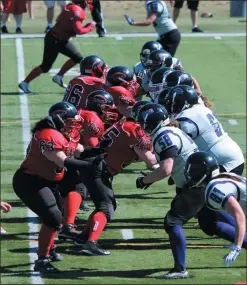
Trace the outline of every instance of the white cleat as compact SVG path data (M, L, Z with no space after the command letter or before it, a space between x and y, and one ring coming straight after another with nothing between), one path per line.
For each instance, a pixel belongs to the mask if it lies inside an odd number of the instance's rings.
M68 85L64 84L63 79L63 77L59 75L55 75L52 79L54 83L55 82L56 83L61 87L66 89L68 87L66 86Z
M3 229L5 228L0 227L0 235L6 235L7 234L6 230Z
M186 270L184 271L177 271L174 269L171 270L166 274L159 278L166 279L177 279L188 278L189 276L188 272Z
M19 87L25 94L32 93L32 91L30 91L29 86L29 84L24 81L23 81L18 85Z

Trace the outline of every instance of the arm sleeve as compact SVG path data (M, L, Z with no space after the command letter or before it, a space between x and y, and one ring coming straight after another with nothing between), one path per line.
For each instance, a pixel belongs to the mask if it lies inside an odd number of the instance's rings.
M147 150L151 151L152 149L152 147L151 138L147 136L141 126L138 126L132 129L132 135L136 143L135 146L136 147L143 150Z
M76 34L79 35L88 33L94 29L94 27L90 25L86 27L83 27L82 23L80 23L82 22L78 20L74 22L73 23L73 28Z

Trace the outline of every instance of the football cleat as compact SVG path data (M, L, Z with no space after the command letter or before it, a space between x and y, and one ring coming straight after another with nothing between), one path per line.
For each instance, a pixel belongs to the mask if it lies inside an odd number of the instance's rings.
M106 250L100 248L97 241L87 241L84 246L83 249L80 250L79 253L83 253L87 255L94 256L105 255L109 255L112 254L108 251L104 251Z
M16 29L16 33L18 34L22 34L23 32L21 28L19 27L17 28Z
M38 260L35 260L34 272L35 271L37 271L43 273L59 273L60 271L60 270L53 266L50 262L49 257L46 256L46 257L41 258L40 256Z
M194 27L193 29L192 27L192 32L203 32L203 30L198 27Z
M46 33L48 33L52 28L53 27L47 26L45 32Z
M0 227L0 235L6 235L7 233L7 232L4 228Z
M53 82L57 84L61 87L66 89L67 87L67 86L65 83L64 85L63 78L61 75L55 75L52 79Z
M73 240L81 233L75 229L77 227L73 224L68 224L63 226L61 231L59 232L58 237L59 240L64 240L68 239Z
M26 94L32 93L32 91L30 91L29 86L29 84L27 82L23 81L18 85L21 90Z
M6 26L2 26L1 28L1 32L4 34L7 34L8 32L8 30Z
M174 268L172 269L166 274L161 277L161 278L168 279L175 279L188 278L189 276L188 272L186 270L182 271L178 271L178 270Z
M64 259L62 255L56 252L55 247L51 249L50 250L50 254L49 259L53 262L59 262L64 260L62 259Z

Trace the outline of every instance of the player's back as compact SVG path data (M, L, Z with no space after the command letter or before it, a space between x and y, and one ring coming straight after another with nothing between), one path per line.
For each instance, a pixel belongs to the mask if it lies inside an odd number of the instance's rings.
M213 153L217 160L220 165L224 166L225 170L229 171L238 166L244 162L244 158L242 152L240 148L228 135L224 130L222 126L210 109L200 104L196 104L191 108L185 110L179 114L176 118L180 124L180 128L192 138L198 146L200 151L209 151Z
M87 96L94 91L101 89L106 89L107 87L105 83L104 79L99 78L90 76L79 76L74 78L70 81L65 93L63 100L68 102L72 104L78 109L83 109L85 108Z
M132 121L124 121L120 120L120 121L114 124L113 126L106 130L101 140L108 140L109 143L106 149L107 155L105 159L110 169L110 172L114 175L120 173L124 166L133 162L138 159L138 155L134 152L134 147L141 143L145 143L145 136L143 137L137 133L140 131L140 125ZM150 145L150 139L149 141L149 145L146 145L148 149Z
M222 173L218 176L222 176L226 175L228 177L220 178L216 178L210 181L206 188L205 195L206 204L210 208L214 210L224 210L224 204L226 200L230 195L234 196L239 203L241 207L246 215L246 205L247 201L246 194L246 182L247 184L246 178L232 173Z
M175 183L177 187L182 188L186 181L184 175L184 170L185 164L190 154L197 151L198 149L197 145L193 141L193 140L182 131L178 128L166 126L162 127L152 135L152 141L155 155L158 161L160 161L160 154L168 149L173 146L177 147L178 153L176 157L175 156L174 165L172 171L171 176Z

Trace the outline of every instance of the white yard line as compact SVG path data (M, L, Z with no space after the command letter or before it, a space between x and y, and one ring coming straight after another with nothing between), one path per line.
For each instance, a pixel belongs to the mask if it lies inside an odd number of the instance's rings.
M122 231L121 229L122 236L124 240L129 240L134 238L134 235L132 230L130 229L123 229Z
M246 37L246 33L182 33L181 36L184 37L192 37L196 38L203 37L201 38L210 37ZM105 37L113 38L120 37L124 38L149 37L157 37L157 33L110 33L105 35L107 36ZM1 34L1 39L8 39L27 38L42 38L46 35L44 34ZM90 34L80 35L82 36L77 36L77 38L82 38L80 37L87 38L96 38L99 36L96 34L92 34L88 33Z
M228 122L232 125L238 125L238 124L237 120L233 119L229 119Z
M38 238L35 236L33 236L33 233L37 233L39 230L37 215L29 209L27 213L28 218L28 222L29 242L29 259L31 264L30 266L31 274L30 272L31 278L31 284L44 284L39 272L33 272L33 264L37 257L36 251L38 243L36 240ZM20 108L22 127L23 154L26 155L26 150L28 145L31 138L30 131L30 122L28 102L28 98L26 94L25 94L19 89ZM18 82L21 82L25 77L24 62L24 58L23 47L21 38L17 38L16 41L17 65Z

